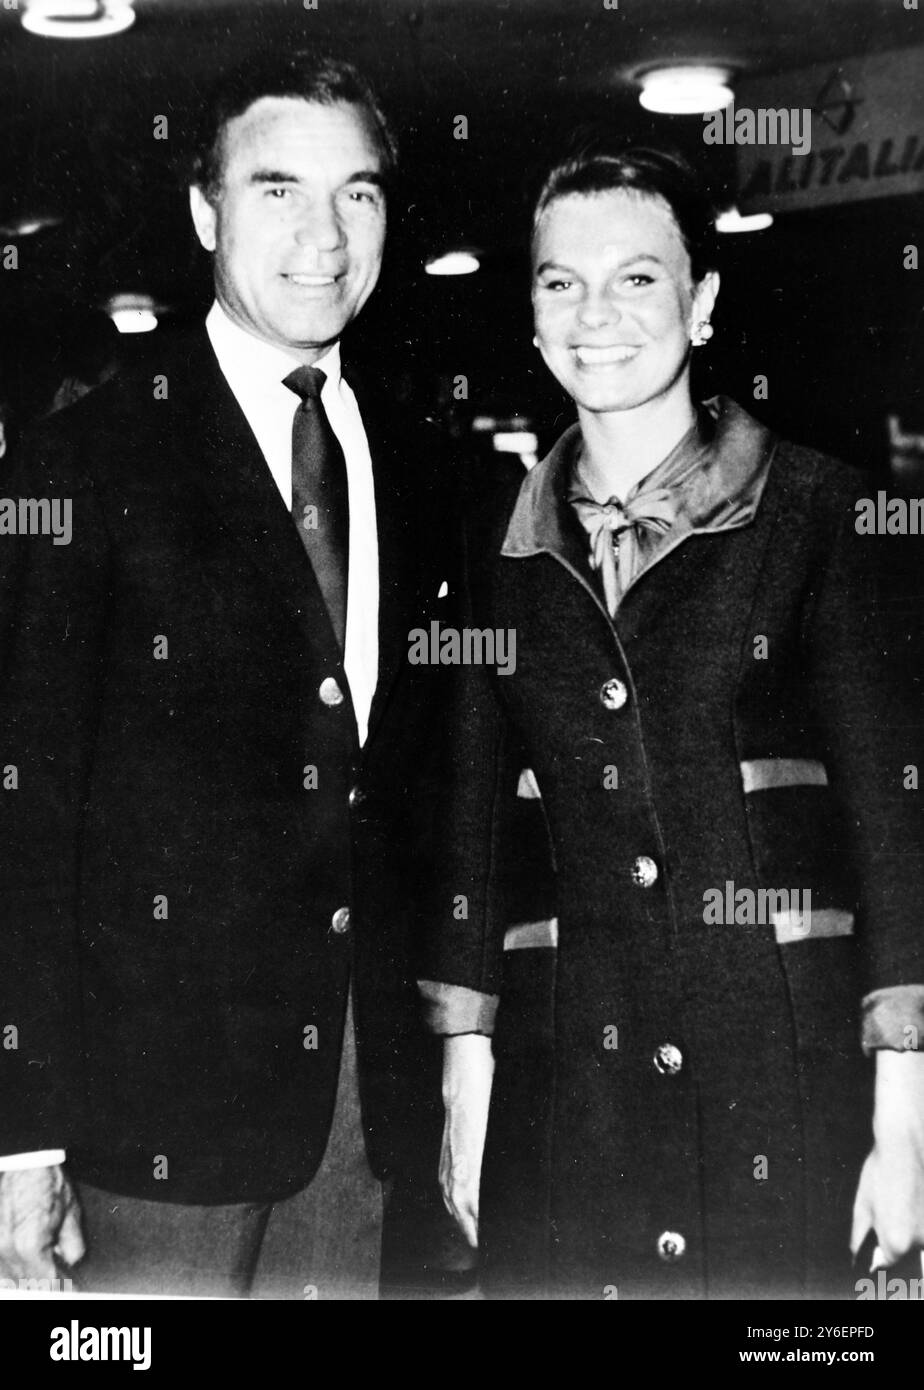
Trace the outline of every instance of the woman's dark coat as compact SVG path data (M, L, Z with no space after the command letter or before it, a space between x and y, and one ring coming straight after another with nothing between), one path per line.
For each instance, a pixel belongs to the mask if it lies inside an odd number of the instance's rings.
M744 478L762 474L765 483L752 520L734 530L688 536L636 580L611 622L587 562L587 541L564 497L569 462L564 447L481 508L468 530L472 626L516 632L516 670L505 677L483 667L463 670L452 776L453 877L423 973L431 981L500 997L495 1036L496 1078L483 1176L481 1221L486 1278L497 1294L543 1292L588 1298L855 1296L848 1249L851 1207L861 1164L870 1144L872 1063L861 1050L862 999L869 1038L900 1047L899 1024L919 1017L923 981L924 844L917 791L906 788L908 766L923 762L921 694L904 696L892 637L912 620L876 586L878 538L856 534L854 504L872 485L836 462L776 438L730 401L718 405L712 479L732 497ZM523 768L531 767L542 798L557 868L558 944L503 951L505 831ZM703 920L709 894L737 889L812 892L810 930L794 916L755 924Z

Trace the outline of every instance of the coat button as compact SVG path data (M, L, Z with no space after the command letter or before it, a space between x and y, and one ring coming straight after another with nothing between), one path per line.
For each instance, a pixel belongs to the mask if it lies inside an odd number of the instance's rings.
M654 860L644 854L634 860L631 870L632 881L637 887L650 888L657 881L659 874L658 868Z
M346 934L350 929L350 911L349 907L341 907L334 912L331 922L331 927L334 933L339 934Z
M615 711L621 709L625 704L628 698L628 691L626 685L617 678L611 678L602 685L599 692L599 698L604 708Z
M669 1263L679 1260L685 1252L686 1244L684 1237L679 1233L671 1231L665 1231L658 1237L657 1244L658 1255L664 1261Z
M675 1075L680 1072L683 1065L683 1056L679 1048L672 1044L666 1043L659 1046L654 1053L653 1060L655 1067L662 1075Z
M344 696L336 679L328 675L322 682L319 688L319 696L323 704L332 707L342 704L344 700Z
M348 803L351 808L355 808L361 805L366 800L366 794L359 785L352 787L348 795Z

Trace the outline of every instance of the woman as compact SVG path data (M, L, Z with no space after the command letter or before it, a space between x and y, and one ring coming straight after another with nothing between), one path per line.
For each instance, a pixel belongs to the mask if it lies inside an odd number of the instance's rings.
M711 213L691 169L679 158L644 149L615 150L599 140L551 170L536 208L532 247L536 346L577 407L578 420L531 473L504 486L469 526L471 625L516 631L516 671L501 678L482 667L462 671L454 757L451 887L424 971L434 1027L446 1034L444 1196L472 1241L476 1238L479 1164L493 1061L496 1065L482 1182L481 1240L487 1285L498 1294L580 1297L856 1297L849 1243L890 1263L924 1241L924 838L907 766L921 763L920 719L886 669L886 606L877 603L873 565L877 540L856 534L854 503L870 486L838 463L779 439L726 397L696 405L690 393L690 352L708 340L718 288ZM558 919L507 933L497 877L508 807L519 785L541 794L557 871Z

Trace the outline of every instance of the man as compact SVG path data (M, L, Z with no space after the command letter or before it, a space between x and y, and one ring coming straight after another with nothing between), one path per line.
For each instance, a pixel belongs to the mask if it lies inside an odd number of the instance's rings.
M419 1030L409 962L411 859L427 852L417 833L434 776L438 670L407 664L407 632L442 617L452 594L436 442L341 369L340 340L379 279L395 145L371 90L351 65L297 56L240 71L217 92L190 193L194 229L213 259L216 300L203 329L164 350L152 372L122 377L42 427L23 450L8 496L56 500L73 515L70 545L46 535L3 537L2 692L3 752L0 1129L0 1275L44 1278L75 1265L80 1288L323 1298L376 1296L382 1224L382 1183L436 1167L438 1074Z

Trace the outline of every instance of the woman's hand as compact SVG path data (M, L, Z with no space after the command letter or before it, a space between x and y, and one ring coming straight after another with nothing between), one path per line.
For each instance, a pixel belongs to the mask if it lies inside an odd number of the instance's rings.
M445 1121L440 1159L439 1180L445 1204L471 1246L477 1249L480 1175L493 1077L494 1063L490 1038L476 1033L446 1037L444 1045L443 1090Z
M876 1085L873 1123L874 1145L864 1164L855 1201L851 1248L855 1255L871 1228L878 1240L872 1267L892 1265L914 1248L924 1248L924 1053L881 1050L876 1053Z

